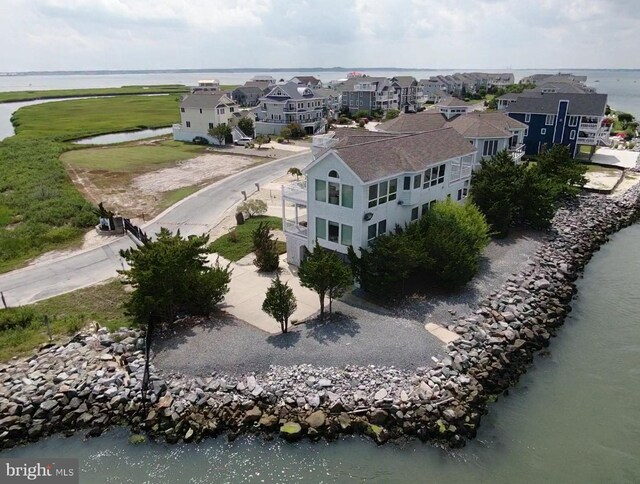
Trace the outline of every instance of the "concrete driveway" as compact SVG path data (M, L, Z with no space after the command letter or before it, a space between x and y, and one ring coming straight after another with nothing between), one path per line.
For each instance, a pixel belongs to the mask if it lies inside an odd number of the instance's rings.
M118 252L134 245L128 237L120 237L105 245L76 253L64 258L45 262L0 275L0 291L3 291L8 305L16 306L34 302L98 283L115 276L117 270L124 266ZM302 168L311 161L311 150L263 164L240 173L233 175L206 187L166 210L142 228L150 235L157 233L163 227L175 231L179 229L183 235L194 235L208 232L224 216L225 212L243 199L241 191L245 190L249 194L256 190L255 183L263 185L282 175L291 166Z
M261 273L253 263L254 255L250 254L236 263L230 263L233 270L230 286L230 290L220 308L237 318L246 322L268 333L276 334L281 332L279 323L262 311L262 305L267 290L275 276L275 273ZM319 300L317 294L310 290L301 286L294 267L287 265L285 253L280 258L280 279L291 287L297 300L297 308L289 323L307 319L319 312ZM215 254L210 259L215 260ZM224 263L221 257L220 262Z

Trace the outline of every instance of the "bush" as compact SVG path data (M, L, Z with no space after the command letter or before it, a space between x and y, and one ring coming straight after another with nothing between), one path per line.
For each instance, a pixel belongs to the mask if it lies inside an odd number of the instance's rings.
M285 138L281 136L276 139L276 141L279 143L283 143L285 142Z
M245 134L249 137L252 137L254 134L254 123L252 119L248 117L242 117L238 122L238 128Z
M254 263L260 272L271 272L277 270L279 265L279 258L275 240L272 239L273 236L269 224L261 222L254 230L252 233L252 248L255 255Z
M4 309L0 309L0 331L4 331L18 329L24 329L31 325L36 319L37 313L33 307L28 306L23 307Z
M358 120L364 118L369 118L367 117L371 114L370 113L368 110L360 109L362 110L358 110L352 117L353 119Z
M306 134L305 130L297 123L289 123L291 124L287 125L285 129L288 129L290 133L290 138L295 139L303 138L307 135Z
M362 118L358 123L358 125L360 128L364 128L365 126L365 122Z
M267 207L266 203L262 200L256 199L252 199L243 202L238 205L236 212L241 213L247 214L247 217L250 218L254 216L264 215L267 211Z
M345 124L347 125L351 123L351 119L347 117L343 116L342 116L338 119L338 123L341 124Z
M385 116L387 120L393 119L398 117L400 113L400 111L396 109L389 109L386 113L386 115Z

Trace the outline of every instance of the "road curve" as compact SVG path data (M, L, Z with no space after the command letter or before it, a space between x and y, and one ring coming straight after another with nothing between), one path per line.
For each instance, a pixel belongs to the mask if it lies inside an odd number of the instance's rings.
M16 306L31 303L98 283L114 277L122 266L123 262L118 252L133 245L129 237L120 237L105 245L73 254L67 257L38 264L0 275L0 290L4 293L8 306ZM221 220L227 210L243 199L241 191L246 191L248 195L256 190L256 183L263 185L282 175L290 167L304 168L311 160L311 150L269 162L225 178L206 187L177 203L146 224L143 228L149 235L156 233L162 226L174 231L179 229L183 235L192 235L201 234L210 230Z

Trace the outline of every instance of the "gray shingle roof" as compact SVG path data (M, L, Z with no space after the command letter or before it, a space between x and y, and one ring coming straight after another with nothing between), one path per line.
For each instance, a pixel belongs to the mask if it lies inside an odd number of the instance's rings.
M489 112L487 113L466 113L451 120L449 124L458 132L466 138L509 138L514 134L509 130L522 129L526 129L527 125L516 120L501 112Z
M446 123L446 119L440 112L430 112L424 111L424 112L412 114L411 113L403 114L394 119L386 121L378 125L377 129L385 132L404 133L413 133L423 131L429 131L442 128Z
M276 85L271 90L264 98L268 98L272 100L284 100L285 98L295 100L323 99L323 97L318 95L308 87L289 82L288 83ZM273 96L272 94L275 90L279 89L284 92L287 96ZM303 94L304 92L308 92L308 94Z
M392 136L383 134L365 135L360 138L356 135L344 137L333 148L344 162L350 167L363 182L367 182L407 172L419 172L435 164L460 156L471 154L476 152L472 145L452 128L444 128L433 131Z
M607 95L592 93L586 94L564 93L533 93L519 97L506 108L506 112L511 113L556 114L560 100L569 100L568 115L603 116L607 101Z
M448 98L446 99L441 101L437 103L438 106L449 107L464 107L471 106L471 104L462 100L454 98Z
M418 82L416 80L413 76L396 76L391 80L396 82L401 88L406 88L411 87L414 83Z
M214 108L220 105L234 105L235 103L228 97L226 92L199 92L184 96L180 104L180 108Z
M237 92L235 91L241 92L247 94L255 94L262 95L264 90L259 87L255 86L239 86L232 92Z

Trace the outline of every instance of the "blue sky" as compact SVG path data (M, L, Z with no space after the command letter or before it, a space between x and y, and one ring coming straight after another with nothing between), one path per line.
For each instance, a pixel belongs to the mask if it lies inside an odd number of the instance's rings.
M503 69L532 68L640 68L639 58L631 53L637 44L637 30L640 20L638 0L341 0L153 0L0 0L0 40L3 46L0 71L264 67L374 67L385 66L398 67Z

